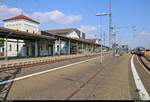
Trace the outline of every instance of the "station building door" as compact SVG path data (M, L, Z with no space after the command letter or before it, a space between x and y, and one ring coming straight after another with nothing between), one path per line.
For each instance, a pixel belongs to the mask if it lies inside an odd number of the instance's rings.
M48 47L48 55L51 56L53 55L53 44L49 44Z

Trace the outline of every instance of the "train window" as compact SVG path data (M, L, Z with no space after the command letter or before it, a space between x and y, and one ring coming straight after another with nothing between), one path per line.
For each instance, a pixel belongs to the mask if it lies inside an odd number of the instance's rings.
M143 48L139 48L140 51L146 50Z

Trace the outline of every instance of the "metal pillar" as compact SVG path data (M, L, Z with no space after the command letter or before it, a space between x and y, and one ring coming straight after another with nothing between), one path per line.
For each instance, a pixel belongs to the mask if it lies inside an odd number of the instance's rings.
M92 54L94 52L93 43L92 45Z
M36 39L35 44L35 57L39 56L38 55L38 41Z
M59 57L61 53L61 42L59 37Z
M53 50L52 48L53 52L53 57L55 54L55 41L53 44Z
M101 52L100 56L101 54L100 63L104 62L103 61L103 59L102 52L103 54L102 47L102 43L103 45L102 40L103 42L102 34L103 36L102 31L102 16L100 16L100 25L101 23L100 31L101 35L100 33L101 39Z
M88 51L88 44L86 44L86 51Z
M38 46L38 57L39 57L41 52L40 49L40 41L39 39Z
M6 35L5 40L6 38L5 42L6 46L5 53L5 60L7 61L8 60L7 53L7 37L13 33L11 31L10 33Z
M68 53L70 56L70 39L68 42Z
M92 44L90 44L90 52L92 52Z
M46 42L46 47L47 55L45 56L50 56L50 52L51 48L50 49L50 44L47 40Z
M93 43L91 46L91 52L93 52Z
M19 49L18 40L17 38L17 57L19 57L19 52L18 54Z
M5 47L6 45L5 52L5 60L7 61L8 60L7 55L7 37L5 40Z
M84 51L84 46L82 42L82 54Z
M104 38L103 43L104 47L105 45L105 31L103 37Z
M88 44L88 50L90 53L90 44Z
M79 50L78 42L76 42L76 49L77 53L75 54L78 54L78 48Z
M87 50L89 53L89 44L87 44Z
M113 30L112 25L112 7L111 0L109 0L109 45L111 49L112 45L112 28Z

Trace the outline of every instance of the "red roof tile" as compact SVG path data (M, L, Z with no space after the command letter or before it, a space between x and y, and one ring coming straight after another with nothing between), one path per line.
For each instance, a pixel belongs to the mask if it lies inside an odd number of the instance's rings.
M10 18L3 20L4 21L14 20L19 19L23 19L31 21L37 23L38 24L40 23L22 14L21 15Z

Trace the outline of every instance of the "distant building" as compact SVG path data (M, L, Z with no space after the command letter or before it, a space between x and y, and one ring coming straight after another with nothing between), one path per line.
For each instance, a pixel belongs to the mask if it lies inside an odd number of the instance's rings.
M85 33L84 33L81 31L75 28L67 28L65 29L59 29L45 30L48 32L54 34L59 35L70 38L79 39L85 39ZM68 47L67 41L60 40L62 41L60 41L61 45L60 43L61 54L65 54L68 53L67 49L68 49L67 45ZM55 42L55 51L57 55L59 52L59 40L58 38ZM74 46L73 44L72 46Z
M22 14L14 17L13 17L3 20L4 22L4 28L5 28L21 31L28 32L28 34L39 34L38 29L39 31L38 24L39 26L39 22L36 21ZM24 40L16 39L12 39L8 38L7 41L7 56L13 57L14 56L33 56L33 43L35 42L30 43L32 42L28 42ZM4 46L2 47L0 47L1 52L5 52L6 48L6 44L5 40L6 40L4 37ZM6 55L6 53L3 54Z
M48 30L43 31L39 31L38 24L39 26L39 22L36 21L22 14L22 15L17 16L3 20L4 22L4 27L0 27L0 57L8 56L9 57L30 57L45 56L60 55L73 54L80 53L84 53L99 52L100 49L99 40L95 40L94 43L85 39L85 33L75 28L60 29Z
M85 33L75 28L68 28L66 29L61 29L47 30L47 31L52 33L55 34L61 35L66 37L73 38L81 39L85 39Z
M86 39L87 41L97 44L101 44L101 39Z
M28 32L33 33L37 33L39 29L38 26L39 24L40 23L22 14L21 15L13 17L3 20L4 22L4 27L7 28L16 30Z

